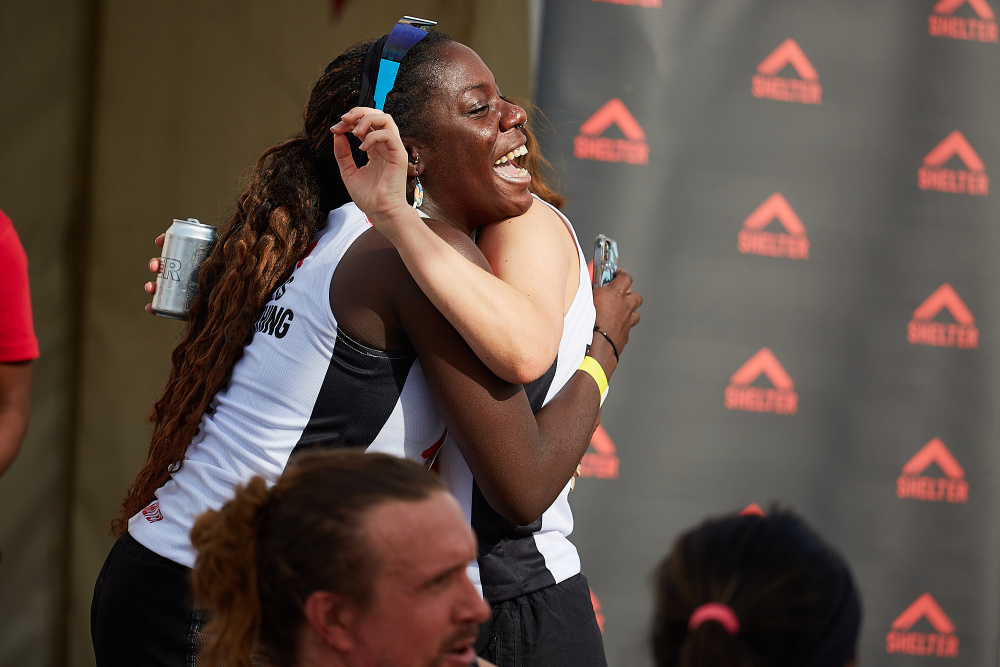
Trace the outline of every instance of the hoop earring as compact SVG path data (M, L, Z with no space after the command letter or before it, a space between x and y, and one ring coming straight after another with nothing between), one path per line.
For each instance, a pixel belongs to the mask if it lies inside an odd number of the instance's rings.
M419 180L419 175L416 178L416 184L414 189L413 208L418 209L422 205L424 198L424 193L423 188Z

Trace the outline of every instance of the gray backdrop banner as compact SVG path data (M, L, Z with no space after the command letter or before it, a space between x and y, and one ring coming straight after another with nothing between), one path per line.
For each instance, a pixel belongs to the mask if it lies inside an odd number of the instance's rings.
M622 260L645 298L641 322L622 360L573 501L577 522L575 537L601 615L611 667L649 663L650 571L680 532L711 515L734 513L755 502L767 511L774 503L798 511L849 559L862 589L865 614L859 658L862 665L997 665L1000 622L1000 452L998 437L1000 245L1000 154L1000 46L997 39L998 0L901 0L825 2L738 0L548 0L544 12L536 100L552 126L542 142L571 200L567 211L586 247L599 231L617 239Z

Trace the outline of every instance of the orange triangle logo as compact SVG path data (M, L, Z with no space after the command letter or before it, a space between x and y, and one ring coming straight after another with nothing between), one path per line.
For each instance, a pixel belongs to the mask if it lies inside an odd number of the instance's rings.
M801 79L809 81L818 81L819 77L817 72L795 40L788 38L769 54L757 67L758 74L773 76L777 75L785 66L791 64Z
M912 457L907 461L902 470L904 474L918 476L933 463L936 463L947 476L952 479L964 479L964 470L941 440L936 436L926 444Z
M602 607L600 601L594 593L592 589L590 591L591 601L600 630L603 634L604 630L605 618L602 612Z
M929 593L924 593L892 622L892 630L907 631L922 618L926 618L939 634L952 634L956 630L954 625L935 600Z
M617 451L613 441L603 426L599 424L591 439L591 445L598 454L608 456L615 456Z
M612 124L616 124L627 139L635 141L645 141L646 136L644 131L635 118L620 99L612 98L601 107L586 121L580 127L580 134L592 136L598 136L605 132Z
M804 235L806 231L804 226L800 219L784 197L780 193L776 192L770 196L747 217L743 224L744 229L757 230L764 230L776 217L789 234Z
M970 310L949 283L944 283L927 298L913 313L913 319L918 320L930 320L939 314L946 307L958 324L969 326L974 325L975 320Z
M983 172L986 166L961 132L957 130L952 132L924 157L923 165L930 167L943 167L953 156L957 155L970 171Z
M992 9L986 0L939 0L933 9L933 12L940 15L950 15L960 7L966 3L968 3L982 20L990 21L995 19L995 15Z
M781 390L794 390L794 383L787 372L769 348L763 347L756 353L731 376L730 383L736 385L748 385L755 381L761 374L765 374L775 388Z
M613 440L602 425L598 424L591 438L590 444L594 451L589 451L584 454L581 463L580 472L581 476L605 479L616 479L619 473L620 461L617 455L617 450Z
M759 505L755 503L752 503L739 512L737 516L765 516L765 513Z

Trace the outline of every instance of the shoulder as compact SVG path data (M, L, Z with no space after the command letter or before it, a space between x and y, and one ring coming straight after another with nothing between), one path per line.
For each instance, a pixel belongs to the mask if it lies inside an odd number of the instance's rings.
M485 225L480 229L480 239L516 235L520 234L526 231L539 232L562 232L566 227L559 214L551 207L540 199L535 198L528 211L521 215L496 223Z
M468 260L484 269L489 270L489 266L482 252L473 239L459 230L449 225L430 219L424 219L430 229Z
M381 284L387 292L406 298L412 295L422 297L423 293L412 276L395 247L376 228L371 228L360 235L345 256L346 263L359 270L363 268L368 280L376 284ZM451 226L431 219L423 219L428 227L469 261L490 272L490 267L483 254L470 237Z
M539 199L535 199L527 212L520 216L496 223L489 224L482 227L477 241L482 251L495 269L498 263L523 257L532 262L540 258L547 262L567 262L576 255L576 240L563 220L555 210Z

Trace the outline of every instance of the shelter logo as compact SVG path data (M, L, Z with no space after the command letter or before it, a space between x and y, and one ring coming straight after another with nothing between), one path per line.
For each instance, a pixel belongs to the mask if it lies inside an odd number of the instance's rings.
M658 8L662 7L662 0L592 0L595 2L602 2L606 3L654 8Z
M602 425L598 425L591 439L591 446L594 451L585 453L581 463L581 476L608 479L616 479L619 473L620 461L616 453L616 446Z
M934 7L928 23L928 31L931 36L989 43L998 43L998 28L995 13L986 0L939 0ZM968 17L954 16L953 13L967 3L978 17Z
M804 226L800 219L781 194L776 192L769 197L746 218L738 237L738 249L740 253L805 260L809 255L809 243ZM775 233L766 231L765 228L776 218L788 233Z
M644 131L635 118L620 99L612 98L580 126L580 132L574 140L574 154L577 158L611 162L620 162L645 165L649 163L649 149ZM616 125L625 138L600 137L611 125Z
M935 437L925 445L903 466L902 473L897 480L897 494L898 498L936 502L967 503L969 485L965 479L964 470L941 440ZM946 477L935 477L921 476L932 464L937 464Z
M949 283L944 283L927 298L913 313L913 318L908 324L907 339L909 343L914 344L943 347L956 347L962 349L977 349L979 334L972 313ZM931 321L945 308L956 321L952 323Z
M725 391L725 407L728 409L789 415L797 413L798 394L794 391L794 382L769 348L764 347L757 352L732 375ZM751 386L762 375L766 376L773 386L768 388Z
M594 593L592 589L590 589L591 601L600 630L603 634L605 623L605 618L602 612L602 609L600 601Z
M983 162L964 136L956 129L927 154L918 172L918 186L923 190L932 190L951 193L988 196L989 181ZM945 164L956 155L965 166L966 170L945 168Z
M757 66L757 74L753 76L751 91L753 96L773 100L817 105L821 104L822 89L817 72L798 44L793 39L787 38ZM792 66L800 78L796 79L777 76L788 65Z
M924 593L894 620L886 639L886 649L888 653L897 653L922 656L947 657L958 657L959 639L955 634L955 626L930 594ZM917 622L925 618L936 632L930 633L909 631Z

